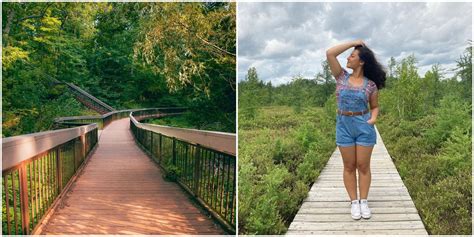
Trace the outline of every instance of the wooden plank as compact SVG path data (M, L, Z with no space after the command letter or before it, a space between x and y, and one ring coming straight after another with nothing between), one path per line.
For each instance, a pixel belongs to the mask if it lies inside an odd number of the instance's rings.
M398 172L394 170L388 171L390 170L372 170L371 173L373 175L383 174L396 175L398 174ZM332 174L333 175L341 175L343 174L343 170L342 169L340 170L333 170L322 173L322 171L320 175Z
M427 235L426 230L421 228L420 229L416 229L404 230L396 229L390 230L392 229L376 230L356 230L358 231L352 230L346 230L326 231L317 231L313 230L309 231L305 230L299 230L297 231L291 230L286 233L288 235Z
M399 193L407 194L407 192L405 189L401 188L381 188L377 189L369 189L369 195L372 194L380 193L391 194L401 194ZM328 188L321 188L319 189L314 189L310 191L310 193L331 195L334 194L346 194L347 196L347 191L344 189L338 189L336 190Z
M303 214L313 214L317 215L322 214L343 214L348 217L349 217L350 210L350 206L345 206L347 207L325 207L309 208L307 207L303 208L295 218ZM372 207L371 205L371 210L373 215L380 214L418 214L416 208L410 207Z
M371 192L368 196L368 199L373 200L398 200L395 198L403 198L400 200L411 200L411 198L408 194L402 193L395 193L391 192L383 193L375 193ZM342 201L346 200L350 201L349 195L346 193L336 193L332 194L328 193L309 193L308 196L308 200L310 201L314 199L319 199L319 201L328 199L331 200L341 200L342 198ZM391 198L386 199L388 198L387 197L393 197Z
M373 191L374 192L394 191L404 192L408 192L406 188L407 187L392 188L394 187L370 187L369 192L369 193ZM327 188L323 187L317 187L317 189L314 185L310 190L312 191L310 192L333 192L336 190L338 190L340 192L346 192L346 190L344 189Z
M350 209L347 209L343 212L336 213L318 214L305 214L299 215L295 217L294 221L308 222L348 222L355 221L346 213L350 213ZM377 213L373 212L371 218L366 220L362 218L360 221L364 222L365 221L383 222L402 221L417 221L421 217L416 213Z
M73 185L63 201L62 208L58 208L43 230L42 234L199 234L224 234L226 233L198 208L193 204L189 198L176 183L163 181L160 169L137 147L129 130L129 119L125 118L112 123L103 130L97 149L77 181Z
M314 197L311 196L306 198L307 201L350 201L349 198L350 197L344 196L346 197L341 196L337 197L322 196L318 196ZM378 201L396 201L403 200L410 201L412 197L408 196L378 196L380 197L372 198L368 197L371 202Z
M350 201L343 182L343 165L341 155L338 148L333 154L317 179L313 184L297 214L290 225L286 234L307 234L316 235L337 234L352 235L359 234L363 235L374 234L408 234L412 235L419 234L427 235L426 231L415 206L387 151L378 132L378 141L372 153L371 168L372 179L368 197L372 215L371 219L352 220L350 213ZM355 177L359 177L358 172Z
M396 167L392 164L388 164L382 163L376 164L378 163L371 163L371 167L372 167L376 169L390 169ZM340 164L329 164L325 166L325 167L338 170L339 169L343 169L344 167L342 163Z
M116 233L123 234L127 233L132 234L142 234L140 233L149 234L180 234L180 235L188 233L197 232L192 226L187 227L177 226L170 224L166 224L151 226L143 224L137 225L127 225L116 223L118 224L110 225L109 223L105 224L95 224L91 222L87 224L79 223L69 223L63 225L59 224L48 226L45 232L53 234L63 234L61 233L70 234L80 234L82 235L91 233L96 234L101 234ZM205 227L201 228L202 233L207 234L216 233L215 228L213 227Z
M312 222L305 222L301 221L297 222L293 222L290 227L295 230L360 230L383 229L419 229L424 227L421 221L397 221L385 222L357 221L353 220L349 222L318 222L320 223Z
M372 180L371 185L372 186L386 186L388 187L393 186L400 187L404 187L403 183L390 181L386 180ZM335 181L331 181L327 180L328 181L321 182L317 182L313 185L326 186L343 185L345 184L342 182Z
M381 177L390 178L399 178L401 177L397 174L399 173L385 174L373 174L372 172L372 178L377 178ZM340 173L336 174L327 174L327 172L324 176L324 178L336 178L343 177L343 172L341 171ZM357 177L359 176L357 175L356 175Z
M404 185L399 183L389 183L387 184L384 183L380 184L371 184L371 187L393 187L400 188L404 187ZM314 184L318 187L326 187L341 188L345 188L344 184L332 183L325 183L319 184Z
M346 201L342 201L338 202L334 201L325 201L327 202L321 201L313 202L309 201L305 201L302 205L300 210L304 208L314 208L327 207L329 208L334 207L338 208L345 207L350 207L350 203ZM390 208L393 207L410 207L414 208L413 204L412 206L412 201L403 201L397 200L399 201L370 201L369 205L371 208L380 207Z
M85 226L90 225L117 226L137 226L145 225L151 227L158 227L164 225L172 225L178 228L191 228L194 226L196 226L212 228L215 224L211 222L206 222L207 218L201 215L201 218L178 217L168 218L164 215L158 217L158 218L154 217L134 215L135 216L121 216L117 215L107 215L106 218L99 218L102 216L98 216L88 215L86 219L85 216L76 215L72 216L68 215L63 215L62 218L56 218L49 223L53 224L62 225L67 225L71 223L85 225ZM90 219L94 219L95 220L91 223Z

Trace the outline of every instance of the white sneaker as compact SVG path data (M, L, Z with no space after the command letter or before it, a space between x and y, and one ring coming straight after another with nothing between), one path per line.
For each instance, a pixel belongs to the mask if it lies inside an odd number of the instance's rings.
M360 211L363 218L368 219L371 217L371 212L369 207L368 206L368 201L366 199L362 199L360 202Z
M351 203L351 217L355 220L359 220L361 217L361 211L360 207L359 200L353 200Z

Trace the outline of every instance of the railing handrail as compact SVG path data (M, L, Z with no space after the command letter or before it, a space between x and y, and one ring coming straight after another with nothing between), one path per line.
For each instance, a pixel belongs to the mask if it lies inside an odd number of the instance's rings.
M110 112L105 114L99 115L92 115L80 116L60 117L54 119L55 122L58 123L74 120L93 119L103 119L114 114L125 112L132 112L145 110L160 109L188 109L185 107L161 107L159 108L148 108L134 109L118 110Z
M112 107L106 104L102 101L85 91L81 88L71 83L68 83L66 82L67 85L72 88L89 98L93 100L95 102L99 104L108 110L113 111L115 111L116 110Z
M30 159L59 145L81 136L98 127L94 122L93 124L85 125L78 127L47 131L22 135L5 138L2 139L2 172L16 166L26 160Z
M174 178L182 188L191 195L230 233L235 233L236 219L235 201L236 197L236 167L235 144L235 134L219 132L203 131L192 129L175 128L166 126L143 124L137 121L143 118L165 116L174 114L160 111L146 111L130 112L129 116L131 130L135 139L142 149L164 170L166 175Z
M138 122L133 113L137 111L132 111L129 116L131 121L138 127L142 128L146 130L157 132L170 137L174 137L181 140L188 142L192 144L198 144L227 154L236 155L236 134L232 133L202 130L195 129L181 128L166 126L162 125L146 124ZM168 115L170 113L164 113Z

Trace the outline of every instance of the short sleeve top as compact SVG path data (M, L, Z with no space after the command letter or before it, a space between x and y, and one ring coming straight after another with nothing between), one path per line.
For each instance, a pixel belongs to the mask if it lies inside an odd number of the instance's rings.
M351 74L349 74L343 67L342 70L340 74L336 77L336 93L337 101L339 101L339 91L342 89L359 89L357 90L365 89L365 93L367 98L367 101L369 101L370 96L375 93L378 93L378 89L376 83L371 80L367 79L368 81L367 85L365 88L357 87L353 87L349 85L348 80ZM347 81L346 82L346 83L343 82Z

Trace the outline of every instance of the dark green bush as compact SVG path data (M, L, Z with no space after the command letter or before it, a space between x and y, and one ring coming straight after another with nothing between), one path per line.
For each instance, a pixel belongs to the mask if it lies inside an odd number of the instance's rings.
M290 107L284 106L260 107L260 112L253 121L244 121L245 127L239 126L239 227L240 233L251 234L283 234L296 214L312 183L317 177L335 148L334 135L334 124L327 116L323 109L310 107L302 108L299 114Z
M434 110L434 114L430 114L413 121L395 119L393 116L380 116L378 127L385 144L396 165L399 172L412 198L427 229L430 234L471 234L471 205L472 201L471 194L471 163L472 165L470 110L461 100L450 97L441 100L441 104Z

